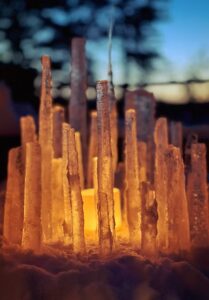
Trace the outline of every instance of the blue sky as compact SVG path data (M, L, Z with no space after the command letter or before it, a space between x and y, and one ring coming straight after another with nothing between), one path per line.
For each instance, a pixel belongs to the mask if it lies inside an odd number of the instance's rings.
M157 27L159 30L161 37L160 50L163 56L168 59L168 65L172 70L172 77L176 79L184 79L191 68L197 68L198 64L198 76L205 78L209 78L209 0L170 0L168 8L169 19L165 22L161 22Z
M169 0L166 6L168 13L168 19L163 21L158 22L155 26L160 35L153 38L153 46L157 48L164 59L156 61L156 71L151 74L149 78L151 82L163 82L171 80L185 80L195 75L196 77L204 79L209 78L209 0ZM127 75L122 67L123 61L123 55L119 42L114 39L113 44L112 57L115 83L120 83L127 80ZM89 45L89 48L94 47L104 51L95 51L96 53L95 67L96 77L101 78L106 78L106 68L103 67L107 64L107 58L104 54L107 50L107 42L103 40L102 44ZM130 82L134 83L139 81L140 75L140 71L138 66L132 64L128 76Z
M169 16L168 20L159 22L156 26L159 33L159 37L154 38L155 44L163 58L162 60L156 60L156 71L152 72L148 80L151 82L167 82L171 80L182 81L189 79L195 76L200 79L209 79L209 0L170 0L167 5L168 15ZM168 102L181 103L187 101L187 96L183 87L178 85L168 85L166 86L150 86L148 89L154 93L158 97ZM209 84L203 84L202 86L193 86L193 93L199 101L208 101L209 93ZM140 77L140 72L138 66L132 66L129 78L129 82L133 82ZM115 76L115 82L122 80L127 79L120 70L116 70L118 74L122 74L122 76ZM117 60L115 57L115 63ZM115 70L117 65L115 64Z
M201 79L209 79L209 0L168 0L165 4L165 10L168 15L168 19L161 21L154 25L159 33L159 35L154 36L151 41L153 46L157 48L163 59L155 61L156 70L147 78L151 82L166 82L172 80L180 81L189 79L195 76ZM143 81L142 74L138 66L133 63L129 65L129 69L124 68L125 63L124 58L124 54L122 50L122 45L120 40L114 39L113 41L112 56L114 83L119 84L126 82L133 84ZM108 42L105 38L99 42L97 41L87 41L86 50L94 59L95 80L107 79L108 54L107 56ZM163 90L165 98L170 98L171 91L175 101L178 93L180 99L185 98L184 92L179 86L173 87L170 86L167 88L156 87L153 92L157 93ZM109 14L105 14L105 17L109 23ZM208 94L204 98L208 98Z
M161 21L154 25L160 35L154 35L151 40L152 46L157 49L162 56L162 59L156 60L155 64L156 68L146 80L153 82L164 82L172 80L186 80L195 76L201 79L209 79L209 0L167 0L165 3L165 10L168 15L168 19ZM35 58L32 65L40 71L40 56L43 54L51 55L53 63L65 57L66 63L61 71L54 71L54 85L56 88L56 82L65 80L68 84L70 63L69 60L69 54L68 50L56 50L43 47L39 49L34 48L34 42L38 39L52 38L53 34L52 30L42 28L34 35L32 39L27 39L22 42L22 50L25 56L29 58ZM129 83L133 85L141 82L144 78L139 66L133 63L126 64L122 45L120 39L113 39L112 57L114 84ZM87 41L86 46L86 51L94 60L95 80L107 79L108 55L108 42L106 37L100 41ZM8 40L4 40L4 36L0 30L0 58L6 62L12 59L12 54L9 50L10 45ZM51 13L51 17L55 18L58 23L62 23L71 18L77 18L77 15L68 15L65 11L60 14L58 9L56 13ZM103 19L107 22L107 28L110 20L110 13L105 10ZM50 13L47 9L45 13ZM37 19L33 19L33 24ZM123 67L128 65L128 69ZM13 58L17 60L18 56ZM170 87L167 92L170 93ZM148 1L146 0L137 0L140 1Z
M185 80L195 75L200 78L209 78L209 0L167 0L165 3L165 10L168 14L168 19L154 24L160 35L153 36L151 41L154 48L158 48L157 49L164 59L155 61L156 69L148 79L152 81ZM123 47L120 40L114 39L113 42L112 56L114 79L115 83L123 83L128 81L133 84L140 82L143 78L138 65L130 64L128 70L123 65L127 65L124 59ZM22 48L25 56L35 57L38 56L38 60L34 62L33 66L40 70L40 62L39 57L43 54L51 55L53 61L65 56L66 62L68 61L68 51L63 52L59 51L55 53L55 50L42 48L37 50L34 46L33 42L37 40L49 38L53 36L53 31L45 28L35 34L32 40L26 40L22 42ZM87 41L86 49L90 56L94 58L95 79L105 79L107 75L108 58L107 53L108 42L105 38L101 41ZM10 61L12 54L9 50L9 41L2 41L1 32L0 33L1 42L0 47L1 57L3 61ZM56 9L56 14L51 12L51 17L55 18L57 22L66 22L69 18L76 17L75 15L69 15L65 12L61 14ZM106 20L108 26L110 17L109 12L104 12L104 20ZM44 12L49 14L49 9ZM141 2L147 0L137 0Z

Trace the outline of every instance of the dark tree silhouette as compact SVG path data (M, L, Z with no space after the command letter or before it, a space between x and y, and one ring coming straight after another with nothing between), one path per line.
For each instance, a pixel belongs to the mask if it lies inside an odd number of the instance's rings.
M70 39L75 36L81 36L85 37L89 40L99 40L107 36L110 20L111 13L114 19L114 26L113 37L121 40L126 57L135 61L143 68L148 69L152 66L152 60L159 55L157 51L150 49L148 41L150 36L156 33L153 28L153 24L160 19L165 18L165 13L164 4L169 0L111 0L98 1L88 0L46 0L42 1L32 0L7 0L1 5L0 16L0 36L1 40L0 53L0 61L7 62L12 62L26 66L36 66L41 54L45 52L52 55L54 64L53 68L57 69L64 64L69 57L68 51Z

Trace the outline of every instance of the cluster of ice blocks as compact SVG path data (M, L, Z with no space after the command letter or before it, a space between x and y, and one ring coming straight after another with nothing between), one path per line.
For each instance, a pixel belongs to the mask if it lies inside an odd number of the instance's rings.
M85 41L77 38L72 41L71 96L69 108L69 118L67 122L65 108L53 104L51 92L52 83L50 58L46 56L42 56L42 79L38 131L32 116L21 117L21 146L10 150L8 164L8 172L4 216L4 244L16 244L25 249L41 251L42 245L57 244L70 245L75 253L83 253L93 244L101 254L107 254L116 249L120 249L120 244L125 242L129 247L139 250L146 255L154 255L159 252L175 254L189 252L191 248L201 248L208 247L209 239L209 221L206 162L206 149L204 144L193 143L189 149L189 163L186 174L183 158L183 138L181 123L168 123L166 118L155 119L155 100L153 95L143 90L127 91L125 98L124 143L123 161L118 162L118 118L114 91L106 81L98 81L96 86L97 96L97 110L90 113L90 127L87 122L86 85L86 67L84 47Z

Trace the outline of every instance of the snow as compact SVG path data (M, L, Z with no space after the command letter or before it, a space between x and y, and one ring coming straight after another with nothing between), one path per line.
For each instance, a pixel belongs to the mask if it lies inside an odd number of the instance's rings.
M73 254L69 251L50 249L45 249L45 254L35 254L30 251L24 251L18 248L10 248L6 247L1 251L0 258L0 300L8 300L33 299L72 300L104 300L124 299L142 300L167 299L171 300L184 299L209 299L209 280L206 274L209 276L209 265L204 265L204 275L200 268L204 260L202 254L190 263L191 258L185 261L163 257L156 259L152 261L134 252L120 254L116 252L110 256L102 258L93 253L82 256ZM208 258L208 250L203 254Z

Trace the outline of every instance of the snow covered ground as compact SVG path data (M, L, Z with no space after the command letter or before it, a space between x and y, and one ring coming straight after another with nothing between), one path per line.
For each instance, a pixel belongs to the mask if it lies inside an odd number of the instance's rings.
M162 257L155 261L151 261L136 253L130 253L124 254L114 253L111 257L107 257L102 259L97 255L92 253L82 257L76 256L68 252L64 252L60 250L52 250L48 249L47 254L42 254L36 255L31 252L24 252L16 248L8 248L0 253L0 300L27 300L31 299L70 300L114 300L118 299L149 300L164 299L168 300L187 299L209 299L209 251L196 255L192 263L188 261L183 261L178 258L174 259Z

